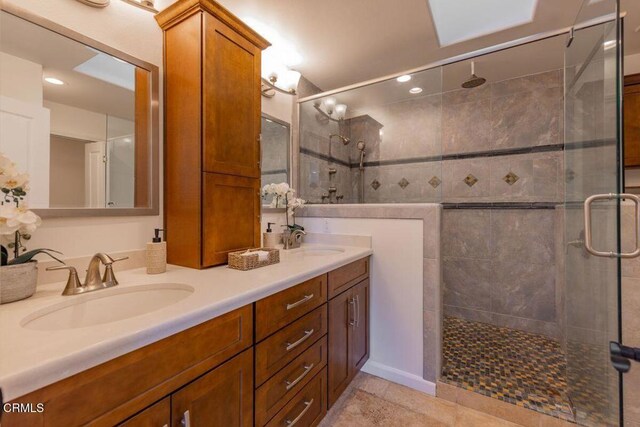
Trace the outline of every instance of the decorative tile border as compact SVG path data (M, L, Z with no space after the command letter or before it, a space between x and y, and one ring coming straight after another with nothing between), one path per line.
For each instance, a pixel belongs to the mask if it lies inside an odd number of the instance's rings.
M447 202L442 203L443 209L554 209L558 206L563 205L563 202L485 202L487 203L479 202L452 203Z

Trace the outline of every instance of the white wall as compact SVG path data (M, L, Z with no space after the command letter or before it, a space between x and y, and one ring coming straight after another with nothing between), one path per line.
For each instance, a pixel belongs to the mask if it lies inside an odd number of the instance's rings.
M299 218L298 223L304 226L307 231L315 233L349 234L372 236L373 253L371 265L371 346L369 363L384 367L387 372L393 372L397 377L388 379L399 381L427 392L428 386L423 380L423 221L416 219L333 218Z
M74 0L3 0L3 7L19 8L57 23L112 47L162 68L162 32L155 21L153 14L121 1L112 1L108 7L103 9L92 8ZM45 247L61 250L67 258L90 255L98 251L117 252L144 248L146 242L151 239L153 229L162 226L162 216L149 216L145 217L45 219L42 226L34 235L32 240L27 244L28 248ZM160 123L163 114L161 102ZM159 84L162 90L162 73Z
M104 141L107 137L107 119L105 114L98 113L63 104L48 101L44 101L44 106L50 110L50 117L51 133L57 135L66 137L91 141Z
M635 54L633 55L628 55L624 57L624 75L628 75L640 73L640 54Z
M42 86L43 70L41 65L1 52L0 53L0 95L37 105L41 107L43 100L43 90Z

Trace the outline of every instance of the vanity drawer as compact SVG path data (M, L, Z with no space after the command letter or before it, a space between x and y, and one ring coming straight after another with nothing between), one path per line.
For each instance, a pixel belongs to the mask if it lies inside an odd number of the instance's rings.
M261 385L307 349L327 332L327 304L323 305L256 345L256 385Z
M327 365L327 337L325 336L318 341L265 383L257 389L255 397L256 411L256 426L263 426L300 390L319 372Z
M353 262L328 273L328 288L329 298L332 298L360 282L369 276L370 259L367 257Z
M326 414L327 410L326 398L327 394L326 381L327 372L325 367L321 372L316 375L296 396L284 406L266 426L268 427L285 426L317 426Z
M314 278L256 302L256 341L260 341L293 321L306 314L320 305L327 301L327 274Z

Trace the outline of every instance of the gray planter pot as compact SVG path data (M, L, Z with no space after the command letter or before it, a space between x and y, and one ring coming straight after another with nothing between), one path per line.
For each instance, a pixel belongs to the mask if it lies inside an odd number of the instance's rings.
M37 261L27 262L28 263L0 267L0 304L3 304L24 299L33 295L36 291L37 279Z

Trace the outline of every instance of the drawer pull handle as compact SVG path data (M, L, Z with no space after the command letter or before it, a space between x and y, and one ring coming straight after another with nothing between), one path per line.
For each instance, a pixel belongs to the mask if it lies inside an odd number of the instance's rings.
M183 414L183 416L181 420L181 426L184 427L191 427L190 418L190 414L189 410L186 410Z
M306 413L314 402L314 399L311 399L311 400L304 402L305 407L295 419L291 420L286 420L286 426L290 427L294 426Z
M314 329L313 329L305 331L304 336L292 343L286 343L286 351L289 351L295 348L309 338L315 331Z
M348 300L349 306L350 304L348 311L349 321L349 325L354 327L357 326L356 323L356 301L355 297L353 297ZM351 307L353 307L353 315L352 317L352 312Z
M302 374L294 380L292 381L285 381L286 385L286 390L288 391L292 388L296 386L313 368L315 364L312 363L304 367L304 370Z
M299 306L310 300L314 297L314 294L308 294L310 295L305 295L302 299L294 303L287 304L286 309L289 310L290 310Z

